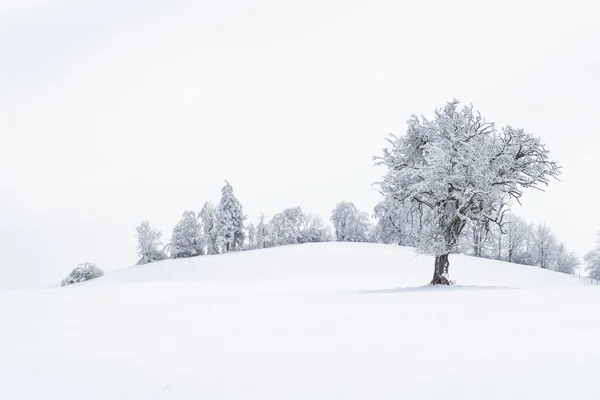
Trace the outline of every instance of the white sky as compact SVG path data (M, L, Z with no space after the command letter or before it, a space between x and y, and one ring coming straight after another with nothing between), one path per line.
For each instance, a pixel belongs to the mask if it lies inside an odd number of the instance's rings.
M369 213L379 197L371 185L383 172L373 167L372 157L380 153L386 133L402 134L410 113L431 115L433 110L454 97L474 105L489 120L522 128L543 138L555 158L564 166L563 177L545 192L526 195L519 213L529 219L546 221L565 244L582 255L591 248L600 222L596 182L600 166L598 125L600 81L600 4L596 1L418 1L378 0L357 2L345 0L288 2L271 0L231 1L3 0L0 11L0 288L56 283L78 263L89 260L108 270L130 265L136 262L134 228L144 218L163 230L166 240L185 209L200 209L205 200L218 201L223 180L228 178L252 221L263 211L269 216L296 204L327 218L336 201L350 200Z

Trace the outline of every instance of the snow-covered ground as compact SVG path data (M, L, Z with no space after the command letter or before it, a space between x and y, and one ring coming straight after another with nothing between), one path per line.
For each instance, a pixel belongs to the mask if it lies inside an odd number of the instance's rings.
M451 277L459 284L451 288L424 288L432 272L432 258L415 256L411 249L381 245L329 243L294 246L197 258L166 261L107 273L105 277L70 287L0 292L0 399L145 399L566 399L599 399L600 348L596 345L600 334L600 287L589 285L579 279L536 268L460 256L451 256Z

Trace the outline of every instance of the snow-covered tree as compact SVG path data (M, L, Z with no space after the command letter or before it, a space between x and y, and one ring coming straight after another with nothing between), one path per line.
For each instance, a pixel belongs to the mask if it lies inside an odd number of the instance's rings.
M244 223L245 217L243 213L241 204L234 195L232 186L226 180L226 184L222 189L222 196L217 208L215 218L215 225L217 233L217 242L222 252L236 251L242 249L244 244L245 238Z
M567 274L574 274L576 269L580 266L580 260L574 252L569 252L563 243L560 243L556 249L554 261L552 268L555 271Z
M470 224L471 228L471 232L473 241L473 251L475 256L479 257L483 257L487 253L486 246L490 239L491 229L489 225L489 221L477 221L474 223Z
M506 260L509 262L519 262L519 260L525 258L521 256L525 253L524 246L525 242L529 233L529 226L523 218L510 214L507 220L505 231L506 231L506 245L507 249Z
M589 277L593 279L600 280L600 232L598 232L597 237L597 242L596 246L593 250L586 254L584 258L586 264L586 268Z
M97 265L87 262L86 263L80 264L65 278L61 281L61 286L66 286L72 284L77 283L96 278L104 276L104 272L100 269L95 266Z
M542 224L538 224L535 230L534 236L535 256L535 261L537 265L544 269L549 269L554 259L557 246L556 238L549 227L544 223Z
M136 237L138 241L137 247L139 259L136 265L141 265L165 259L167 258L163 248L161 248L162 244L161 240L162 232L158 230L152 229L149 225L148 221L143 221L136 229Z
M522 247L519 252L516 253L514 257L514 262L525 265L536 265L537 260L536 241L536 237L535 233L536 225L532 223L529 223L524 225L524 237Z
M261 214L256 230L256 238L257 248L260 249L267 247L268 247L268 228L266 222L265 224L265 219L264 214Z
M331 221L335 231L336 240L342 242L367 242L369 239L371 228L368 214L359 210L352 202L343 201L343 202L337 204L332 213Z
M275 214L269 223L269 238L270 245L275 246L295 244L298 244L302 242L302 228L306 221L306 217L301 208L299 207L285 209L282 213Z
M465 254L477 257L499 260L507 260L508 246L507 226L501 227L496 224L474 224L468 223L464 228L463 233L459 239L458 248L459 252Z
M250 222L246 228L247 232L247 243L246 248L249 249L256 249L257 247L257 229L254 224Z
M219 254L218 248L217 239L217 230L215 224L215 215L216 211L212 203L206 202L200 212L200 218L202 223L203 233L203 246L207 255Z
M462 247L466 247L468 250L464 253L477 257L483 257L488 258L490 254L490 250L492 239L492 229L488 221L474 221L466 225L463 234L463 241L464 243Z
M305 215L301 226L300 235L300 243L312 243L327 242L331 241L331 233L329 227L325 223L321 217L315 214L310 213Z
M494 224L490 226L487 245L487 253L486 257L498 260L505 260L506 249L507 245L506 231Z
M170 244L171 257L176 258L191 257L205 254L204 250L202 232L202 227L195 212L193 211L185 211L182 216L182 218L173 229L172 238Z
M374 217L377 221L373 233L373 241L378 243L393 244L408 246L412 245L410 238L413 232L419 229L418 222L410 219L410 215L404 208L404 204L396 201L392 198L386 198L376 205L374 209Z
M459 237L468 223L491 221L502 224L502 218L510 198L520 200L524 188L538 188L559 175L560 169L556 162L550 159L548 152L538 138L510 126L497 130L494 124L486 122L481 115L470 107L459 108L459 102L455 100L436 111L433 120L414 116L409 120L406 134L401 137L391 136L388 140L391 147L384 149L383 156L376 158L378 164L386 166L388 170L380 184L380 189L383 195L408 204L412 213L416 213L424 226L416 240L419 251L436 256L431 284L449 284L449 254L456 251Z

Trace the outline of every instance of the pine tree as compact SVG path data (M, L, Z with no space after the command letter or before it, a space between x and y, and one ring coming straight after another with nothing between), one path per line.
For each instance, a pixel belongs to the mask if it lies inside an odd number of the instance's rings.
M232 186L226 180L226 184L222 189L222 196L216 211L215 221L215 225L217 233L217 242L222 252L236 251L242 249L245 240L244 223L245 217L243 213L241 204L234 195Z
M174 258L192 257L195 256L202 255L204 252L203 246L202 227L195 212L193 211L185 211L182 216L182 218L173 229L172 238L170 243L171 255Z

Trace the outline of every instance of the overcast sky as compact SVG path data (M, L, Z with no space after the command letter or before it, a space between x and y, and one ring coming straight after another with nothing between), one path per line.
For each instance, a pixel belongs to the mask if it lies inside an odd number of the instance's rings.
M229 179L249 218L255 220L262 211L268 216L294 205L327 217L337 201L348 200L370 213L379 196L371 185L383 172L373 167L372 156L380 154L386 133L402 134L411 113L428 115L453 97L476 106L489 121L521 128L541 137L564 168L562 178L543 193L527 194L517 212L531 220L546 221L565 244L582 255L592 247L600 222L598 202L600 87L600 6L596 0L546 1L435 1L263 0L245 1L3 0L0 7L0 289L59 282L78 262L90 261L107 270L129 266L136 261L134 228L142 219L163 230L166 240L185 209L199 210L206 200L218 202L224 179Z

